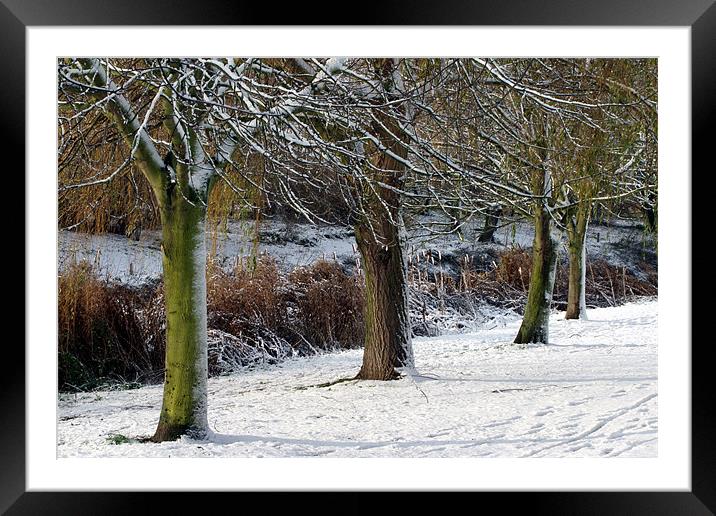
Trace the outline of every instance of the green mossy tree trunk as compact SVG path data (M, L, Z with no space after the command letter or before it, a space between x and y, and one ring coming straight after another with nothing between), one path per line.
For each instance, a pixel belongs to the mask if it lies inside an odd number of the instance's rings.
M552 233L552 220L544 205L540 204L535 207L535 233L532 254L532 265L527 303L522 323L514 343L548 343L549 337L549 317L555 278L559 242Z
M200 202L190 202L176 189L169 189L161 204L163 272L166 313L166 360L163 402L158 426L152 440L156 442L174 440L183 435L202 438L207 432L207 313L205 228L206 206Z
M373 233L368 226L362 225L356 227L356 239L361 256L365 278L365 303L364 307L365 335L362 367L356 378L375 380L392 380L400 377L399 368L413 367L413 358L409 317L407 265L400 228L385 223L382 231L391 233L381 237L392 236L394 240L387 245L377 242Z
M586 306L586 237L590 208L582 208L580 205L574 214L568 214L566 227L567 231L569 267L568 278L568 293L566 319L587 319Z
M161 212L164 291L166 314L166 358L163 402L158 426L152 440L157 442L177 439L180 435L203 436L207 434L207 319L205 230L206 204L210 190L216 179L215 161L207 159L199 134L191 127L184 124L174 112L175 106L166 95L159 97L166 113L162 123L172 140L172 149L163 160L154 142L129 101L107 75L106 68L97 60L88 58L80 61L86 70L91 71L92 83L99 88L94 94L98 99L104 99L103 112L120 133L133 155L133 160L148 180L157 198ZM176 156L184 157L178 163Z

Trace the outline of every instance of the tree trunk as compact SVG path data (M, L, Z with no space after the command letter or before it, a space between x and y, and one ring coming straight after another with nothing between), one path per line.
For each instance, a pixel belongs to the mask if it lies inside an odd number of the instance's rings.
M580 209L575 222L572 218L567 224L569 264L568 283L568 302L565 319L587 319L586 304L586 234L589 211Z
M205 208L200 202L192 205L180 194L169 194L169 200L162 205L162 233L163 271L166 314L166 358L163 402L158 426L152 440L156 442L174 440L183 435L201 438L207 434L207 311L206 285Z
M647 206L643 208L646 219L646 227L649 232L656 232L656 212L652 206Z
M642 203L642 209L644 213L646 220L646 227L649 232L655 233L657 229L657 216L656 203L657 199L655 194L651 193L648 196L648 200Z
M363 364L356 378L368 380L389 380L401 377L398 368L410 368L414 366L408 308L407 260L404 251L405 239L401 221L401 228L385 223L382 230L391 232L393 239L386 245L377 242L369 226L359 224L356 228L356 239L362 259L365 278L365 304L364 308L365 334Z
M363 364L356 378L368 380L390 380L400 377L399 368L414 368L409 316L407 259L405 253L406 238L401 209L402 199L401 191L405 180L405 163L408 153L408 137L404 126L411 118L408 105L403 103L394 108L376 110L373 129L385 149L368 147L372 166L366 173L378 186L365 187L360 193L362 209L355 226L356 240L362 259L366 285L364 313L365 334ZM383 84L387 98L404 99L404 91L396 58L374 60L375 71Z
M483 229L479 236L478 241L481 242L494 242L494 234L499 224L499 219L502 213L502 209L498 204L490 207L486 210L485 223Z
M516 343L548 343L549 331L549 317L555 278L558 253L558 238L552 234L552 223L551 218L544 206L540 205L535 211L535 234L532 255L532 265L529 290L526 309L520 329L514 341Z

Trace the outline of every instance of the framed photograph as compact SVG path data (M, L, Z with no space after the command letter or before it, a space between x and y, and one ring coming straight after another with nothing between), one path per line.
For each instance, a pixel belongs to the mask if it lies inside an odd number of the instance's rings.
M7 360L1 445L0 509L10 514L137 513L149 491L222 491L244 496L253 491L352 492L357 499L375 491L458 491L494 497L507 508L519 501L544 514L712 514L716 507L709 341L692 339L692 169L709 168L714 106L716 9L709 0L674 3L633 1L469 4L452 1L362 5L350 19L330 20L331 4L284 10L214 1L170 7L160 2L1 1L0 11L6 78L1 84L7 143L25 171L25 348ZM240 289L263 307L262 322L230 317ZM136 357L146 368L112 367L140 335L149 348ZM478 292L499 307L465 318L464 301ZM114 319L85 342L81 336L104 303ZM214 218L207 200L222 179L222 199L240 199ZM257 251L261 244L285 262L309 248L312 259L283 268ZM242 220L254 224L248 247L230 247L226 234L245 232ZM101 190L114 176L131 178L119 201ZM196 357L172 342L199 334ZM81 296L92 301L88 322L77 321ZM404 279L396 282L384 263L403 263ZM85 232L114 234L94 248ZM101 365L90 371L87 353L102 353ZM371 326L371 310L393 315ZM468 234L481 242L478 252L464 244ZM100 279L87 288L85 276L91 268ZM502 351L513 338L521 353ZM490 336L476 344L469 329ZM405 343L381 355L403 333ZM300 359L322 364L309 371ZM251 372L234 384L236 370ZM236 412L252 406L251 419Z

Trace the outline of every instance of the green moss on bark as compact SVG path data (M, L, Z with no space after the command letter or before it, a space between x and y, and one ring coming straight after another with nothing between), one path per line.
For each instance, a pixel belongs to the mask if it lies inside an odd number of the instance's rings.
M201 206L192 205L180 196L176 196L162 208L162 245L165 299L167 323L166 338L166 365L163 402L158 427L152 440L159 441L173 440L184 434L203 434L206 430L207 335L206 310L206 256L204 238L205 209Z
M532 255L532 265L527 303L522 323L513 343L548 343L549 337L549 316L554 284L557 260L557 243L552 236L550 229L551 221L550 216L541 205L535 212L535 234Z

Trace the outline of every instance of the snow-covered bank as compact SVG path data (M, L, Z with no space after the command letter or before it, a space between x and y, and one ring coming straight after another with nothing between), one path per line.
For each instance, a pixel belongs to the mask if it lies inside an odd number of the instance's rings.
M345 457L516 457L623 456L654 457L657 453L657 304L655 300L589 311L590 321L564 320L563 313L553 313L551 324L552 345L510 345L520 323L517 317L492 321L476 333L415 339L416 363L420 376L389 382L349 381L322 388L316 385L355 375L360 366L361 350L288 360L280 364L209 380L209 423L214 433L207 441L184 440L159 444L137 442L132 439L153 434L161 403L161 386L145 387L137 390L60 395L58 411L58 457L113 456L214 457L285 457L308 456Z
M120 235L107 234L95 235L66 231L58 232L58 264L61 271L69 264L82 260L92 263L100 275L129 284L139 284L161 277L160 231L142 231L141 239L136 242ZM354 238L351 231L346 228L269 220L260 222L258 251L270 255L286 270L313 263L319 259L335 259L349 268L355 264L357 257ZM531 248L534 234L533 225L528 221L505 225L496 231L494 244L475 242L483 224L481 220L474 220L464 226L464 240L453 234L436 236L414 223L408 230L410 251L439 249L446 258L450 255L459 260L466 254L474 255L486 268L492 268L492 262L500 251L513 246ZM614 265L626 267L638 274L638 262L647 256L655 258L655 235L646 235L638 224L603 226L593 224L588 227L587 237L588 259L604 259ZM233 267L237 259L251 254L255 239L253 221L229 221L225 231L207 235L207 247L219 262L227 268ZM427 225L432 219L421 221Z

